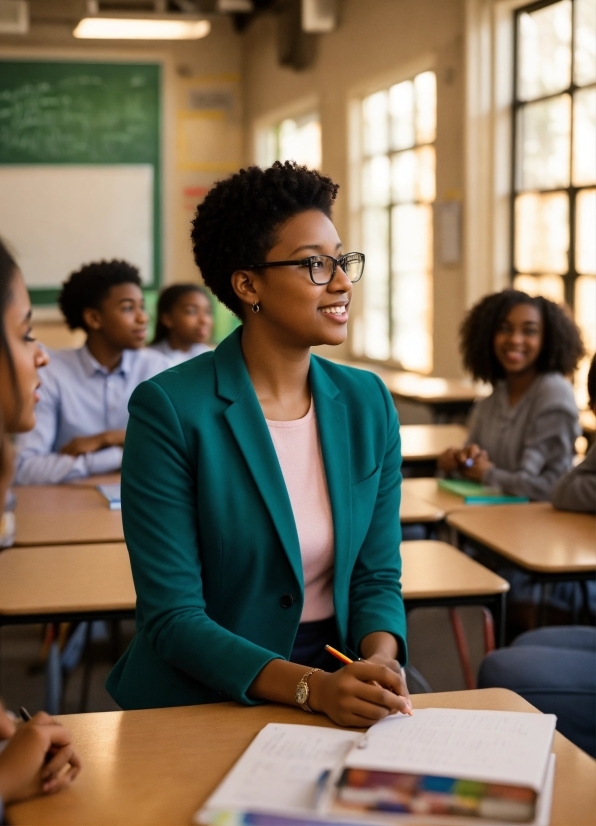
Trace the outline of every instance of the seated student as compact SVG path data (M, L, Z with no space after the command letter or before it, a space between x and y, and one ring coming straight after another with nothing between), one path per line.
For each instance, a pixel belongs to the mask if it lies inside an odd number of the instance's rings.
M559 480L552 493L552 502L555 508L563 510L592 513L596 511L596 443L594 443L589 450L584 460ZM590 407L596 414L596 355L592 360L588 376L588 391Z
M509 289L485 297L470 310L461 327L461 348L464 364L475 380L489 382L493 385L492 395L476 404L472 412L467 446L462 449L450 448L439 457L438 466L441 471L477 481L511 495L526 496L531 500L548 501L557 480L571 467L575 440L579 434L578 412L571 384L565 378L573 373L584 351L578 328L562 307L542 297L531 297L522 292Z
M128 419L127 405L132 392L139 383L171 366L163 354L144 348L148 318L146 314L138 269L122 261L101 262L85 265L66 281L59 296L59 305L71 330L82 328L87 334L87 341L81 349L54 351L41 388L36 425L33 431L17 438L17 484L48 484L65 482L92 475L120 470L125 430Z
M213 315L211 302L206 290L197 284L187 283L173 285L163 290L158 300L156 329L151 347L167 356L172 364L178 364L209 350L207 343L211 338L213 327Z
M515 691L544 713L554 713L557 717L557 728L565 736L593 757L596 757L596 628L584 626L543 627L526 633L518 637L509 648L502 648L486 656L481 664L478 677L478 688L502 687Z

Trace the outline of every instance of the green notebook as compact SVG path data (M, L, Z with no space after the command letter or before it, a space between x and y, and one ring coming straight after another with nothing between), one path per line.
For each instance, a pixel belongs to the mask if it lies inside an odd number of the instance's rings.
M439 488L463 498L465 504L472 505L509 504L507 503L526 503L530 500L527 497L505 495L496 489L484 486L481 484L473 481L463 480L439 479L438 484Z

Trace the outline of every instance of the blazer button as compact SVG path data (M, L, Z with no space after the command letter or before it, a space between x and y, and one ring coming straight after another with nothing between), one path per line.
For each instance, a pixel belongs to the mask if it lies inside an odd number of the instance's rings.
M291 607L294 603L294 598L291 593L287 593L282 595L280 602L281 606L286 609Z

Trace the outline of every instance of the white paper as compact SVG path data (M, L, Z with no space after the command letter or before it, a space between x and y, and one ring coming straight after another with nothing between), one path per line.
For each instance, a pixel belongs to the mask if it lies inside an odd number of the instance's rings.
M553 715L512 712L428 708L416 711L414 716L397 715L386 718L370 728L360 748L354 749L346 758L346 765L361 768L444 776L499 783L508 783L532 788L538 792L543 786L557 718Z
M362 735L355 732L314 726L283 724L268 724L260 732L224 780L205 804L205 810L247 810L293 812L306 812L314 810L319 778L323 772L330 770L342 763L348 751Z

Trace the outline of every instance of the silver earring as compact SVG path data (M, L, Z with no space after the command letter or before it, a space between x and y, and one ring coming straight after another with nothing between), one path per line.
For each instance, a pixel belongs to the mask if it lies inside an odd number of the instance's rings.
M256 314L260 312L261 308L259 303L258 302L254 302L252 306L252 312Z

